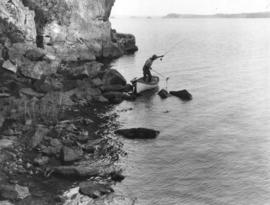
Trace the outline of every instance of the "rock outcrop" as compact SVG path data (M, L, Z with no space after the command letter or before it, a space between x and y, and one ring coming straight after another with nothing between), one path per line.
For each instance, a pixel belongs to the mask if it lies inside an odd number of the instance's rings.
M126 34L119 34L114 30L112 30L109 18L115 0L28 0L4 0L0 2L0 33L5 36L11 39L12 43L25 42L29 42L35 44L39 47L51 52L64 61L93 60L97 58L116 58L126 53L131 53L137 50L135 39L134 35Z

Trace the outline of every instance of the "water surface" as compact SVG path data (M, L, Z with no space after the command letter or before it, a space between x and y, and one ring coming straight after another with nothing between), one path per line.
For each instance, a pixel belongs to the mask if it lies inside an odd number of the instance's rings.
M125 144L124 148L128 153L128 157L123 160L126 178L123 182L116 187L117 191L138 198L136 205L193 205L200 204L239 205L270 204L270 52L270 19L130 19L116 19L112 19L112 24L118 31L132 33L136 36L138 45L140 50L134 55L121 58L115 61L112 66L124 74L128 80L141 75L144 61L153 54L161 54L180 42L162 61L158 61L154 64L153 68L170 78L168 85L169 90L187 89L191 92L194 98L192 102L185 102L173 97L163 100L153 93L149 93L139 98L134 102L124 102L116 109L133 108L133 110L121 114L119 121L122 127L146 127L160 130L161 134L156 140L146 141L131 141L122 139ZM161 89L166 86L164 79L160 84Z

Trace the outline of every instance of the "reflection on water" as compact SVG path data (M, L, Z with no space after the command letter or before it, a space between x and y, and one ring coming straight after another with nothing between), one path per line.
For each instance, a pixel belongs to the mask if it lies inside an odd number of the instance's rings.
M113 26L121 32L130 32L136 35L140 51L133 56L127 56L114 62L113 67L121 71L129 80L141 74L142 66L145 60L154 53L160 54L176 42L185 40L162 61L155 62L154 68L166 76L170 76L169 90L188 89L193 95L193 101L185 103L174 97L162 100L154 93L141 96L134 102L124 102L119 108L134 108L129 111L121 114L119 121L122 127L145 127L157 129L162 132L157 140L143 141L131 141L122 139L125 144L125 149L129 155L123 161L126 167L125 174L127 178L116 187L117 191L138 197L137 204L143 205L210 204L239 205L270 204L270 64L270 23L268 19L158 19L145 20L141 19L113 19ZM161 88L165 87L164 79L160 84Z

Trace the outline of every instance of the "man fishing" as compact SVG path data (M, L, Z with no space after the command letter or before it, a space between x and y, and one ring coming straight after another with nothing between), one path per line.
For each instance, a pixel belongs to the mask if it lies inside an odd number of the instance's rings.
M152 78L152 75L150 71L152 69L151 67L154 61L160 58L162 59L164 56L165 55L158 56L154 54L153 56L148 59L145 63L143 67L143 76L144 76L143 78L145 82L151 82Z

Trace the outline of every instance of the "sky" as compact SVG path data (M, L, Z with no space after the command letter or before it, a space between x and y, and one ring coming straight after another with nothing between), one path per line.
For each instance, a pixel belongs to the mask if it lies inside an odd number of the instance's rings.
M115 4L112 11L112 15L119 16L119 15L138 16L161 16L165 15L169 13L176 13L204 14L227 13L236 13L251 12L270 11L270 0L116 0Z

